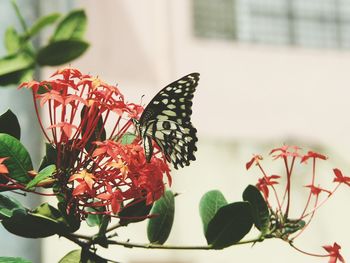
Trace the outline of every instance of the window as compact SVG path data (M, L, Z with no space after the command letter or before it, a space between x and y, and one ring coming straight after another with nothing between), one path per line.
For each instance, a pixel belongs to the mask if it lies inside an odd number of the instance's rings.
M273 44L291 45L322 48L350 48L350 1L344 0L267 0L263 1L259 0L220 0L214 2L210 0L193 0L194 30L196 36L202 38L210 38L233 39L244 42L249 42Z

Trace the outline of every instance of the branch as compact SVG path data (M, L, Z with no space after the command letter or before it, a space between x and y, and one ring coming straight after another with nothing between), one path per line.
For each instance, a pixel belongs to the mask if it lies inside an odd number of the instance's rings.
M204 246L180 246L168 245L164 245L148 243L135 243L127 241L125 242L112 240L108 240L107 243L111 245L120 245L129 248L135 248L156 249L164 249L183 250L209 250L214 248L210 245Z
M181 250L216 250L219 249L212 246L213 245L197 246L186 246L166 245L147 243L135 243L127 241L124 242L120 241L111 240L107 240L108 245L120 245L129 248L135 248L156 249L160 249ZM232 245L232 246L237 245L244 245L242 244L261 242L263 239L260 237L254 239L238 242Z

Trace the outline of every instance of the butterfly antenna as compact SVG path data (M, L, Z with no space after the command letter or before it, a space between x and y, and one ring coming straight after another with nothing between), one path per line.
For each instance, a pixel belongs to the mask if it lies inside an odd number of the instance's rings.
M144 93L141 97L140 104L141 106L143 102L142 103L144 96L145 98L145 94Z

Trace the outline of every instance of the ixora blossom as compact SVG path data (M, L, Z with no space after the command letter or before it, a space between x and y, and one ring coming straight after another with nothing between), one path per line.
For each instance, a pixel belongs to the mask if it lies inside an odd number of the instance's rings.
M275 174L271 175L262 167L263 159L262 155L255 155L247 162L246 167L247 170L251 169L254 165L258 168L262 175L258 180L256 186L262 193L268 208L270 216L269 224L264 231L264 238L279 238L287 242L298 251L308 255L319 257L329 257L329 262L334 263L338 261L345 262L343 258L340 254L340 246L336 243L332 246L328 245L322 247L329 253L326 255L313 254L297 248L294 244L295 239L308 227L314 217L316 212L335 192L342 183L350 187L350 177L344 176L340 170L336 168L332 172L333 182L338 184L331 190L321 187L317 182L316 165L318 161L324 161L328 159L325 155L311 151L308 151L305 155L300 147L284 145L281 147L273 149L270 153L273 160L282 160L285 172L278 175ZM304 186L308 193L305 203L305 207L296 212L297 205L291 213L292 201L291 195L292 191L292 181L297 165L303 166L307 165L310 160L312 168L311 170L310 183ZM279 193L278 185L280 185L284 175L286 184L281 188L283 193ZM289 214L293 214L292 218Z
M329 254L330 259L329 262L330 263L336 263L339 258L339 260L340 262L345 263L345 262L344 258L340 254L339 250L341 249L341 246L336 243L334 243L332 247L331 245L323 246L323 247Z
M53 175L52 186L56 194L58 194L65 200L68 213L72 213L84 220L87 214L99 213L117 216L124 206L124 202L130 200L128 204L144 200L148 206L163 195L165 188L164 176L166 176L168 184L171 184L170 170L163 154L159 149L155 150L150 161L146 161L144 150L141 142L135 133L135 129L132 119L139 117L143 110L141 105L125 102L124 97L117 87L108 84L96 77L85 75L76 69L70 68L65 68L54 73L49 80L39 82L35 81L24 83L19 87L31 88L37 115L42 131L48 142L48 148L51 153L51 160L45 160L57 167ZM45 125L39 110L39 105L43 114L48 120L49 124ZM2 173L6 172L5 167L0 166ZM112 123L112 127L106 127Z

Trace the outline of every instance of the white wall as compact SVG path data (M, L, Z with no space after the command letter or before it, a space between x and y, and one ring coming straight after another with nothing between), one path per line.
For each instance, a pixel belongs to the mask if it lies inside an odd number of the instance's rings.
M89 38L92 44L89 53L72 66L78 66L82 71L97 74L108 82L118 84L129 100L138 101L143 93L148 101L162 87L173 80L193 71L201 72L201 81L194 99L193 120L199 132L198 160L189 167L174 173L174 190L181 193L177 200L176 217L169 243L184 244L206 244L201 232L201 224L198 213L198 203L201 196L210 189L221 189L230 201L239 200L245 185L255 183L256 178L248 175L244 168L245 163L253 153L267 153L272 148L290 140L300 140L306 145L326 145L325 152L330 155L334 153L329 169L334 165L340 165L349 173L350 147L349 92L350 80L347 73L350 68L350 53L345 51L317 50L287 47L259 46L231 42L194 39L191 33L190 0L104 1L83 0L78 3L87 9L89 20ZM220 251L155 251L115 247L106 252L114 259L123 262L255 262L259 260L263 262L318 262L322 260L301 255L279 240L249 246L235 247ZM314 224L297 243L310 252L323 253L321 246L336 241L342 244L345 258L350 258L350 250L346 225L350 217L346 202L349 198L349 189L344 189L319 212ZM45 244L44 262L54 262L73 247L67 241L51 238ZM132 233L124 232L119 235L124 238L131 237L133 241L146 241L144 225L131 226ZM305 197L305 193L297 194L296 199Z

